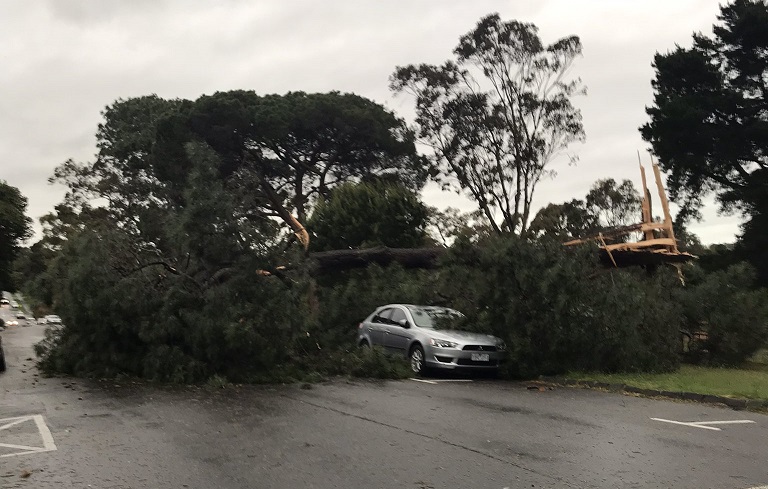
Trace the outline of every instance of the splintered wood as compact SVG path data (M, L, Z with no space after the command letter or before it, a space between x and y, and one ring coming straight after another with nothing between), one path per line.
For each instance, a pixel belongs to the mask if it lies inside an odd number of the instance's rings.
M644 167L640 164L643 197L641 202L642 222L627 226L605 230L595 235L572 240L563 244L567 246L577 245L597 240L601 253L601 258L605 263L609 263L616 267L657 265L667 263L673 264L686 262L697 258L686 252L680 252L674 234L672 219L669 209L669 204L663 184L658 164L652 162L653 171L663 212L663 221L654 221L652 217L651 204L651 195L647 187L646 177ZM642 232L643 238L637 242L626 242L607 244L606 239L613 239L629 235L634 232Z

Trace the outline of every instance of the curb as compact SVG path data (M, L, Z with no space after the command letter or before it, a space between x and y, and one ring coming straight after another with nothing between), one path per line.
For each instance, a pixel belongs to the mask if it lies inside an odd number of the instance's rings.
M613 384L601 382L554 377L541 377L541 381L553 384L564 386L607 390L612 392L641 395L647 397L660 397L712 404L721 404L736 410L768 410L768 400L756 399L733 398L721 396L688 392L669 391L640 388L623 384Z

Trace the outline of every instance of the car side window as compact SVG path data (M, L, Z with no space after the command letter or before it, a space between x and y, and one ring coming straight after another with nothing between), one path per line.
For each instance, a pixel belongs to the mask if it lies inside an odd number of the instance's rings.
M390 323L394 325L400 325L399 322L404 319L407 320L407 315L406 317L405 312L398 308L394 308L392 314L391 313Z
M372 318L372 322L383 324L391 324L390 316L393 310L392 308L388 308L381 311Z

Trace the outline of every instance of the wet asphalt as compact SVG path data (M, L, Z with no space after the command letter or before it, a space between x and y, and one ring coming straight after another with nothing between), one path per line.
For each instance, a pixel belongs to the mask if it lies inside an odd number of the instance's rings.
M44 325L17 326L1 332L9 370L0 376L0 488L383 488L691 488L744 489L768 484L768 416L701 404L655 400L572 388L528 389L526 384L491 380L442 377L416 381L381 382L338 379L314 385L244 386L221 389L157 386L126 382L41 377L34 366L32 344L42 338ZM683 422L748 421L752 423L708 425L719 430L655 421L651 417ZM45 443L43 431L47 429L55 449ZM43 430L34 417L43 421Z

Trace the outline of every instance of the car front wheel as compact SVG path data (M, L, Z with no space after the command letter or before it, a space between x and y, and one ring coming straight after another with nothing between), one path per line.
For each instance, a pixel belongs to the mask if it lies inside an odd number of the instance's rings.
M411 370L416 374L421 374L425 371L424 358L424 352L421 346L415 345L411 350L409 355Z

